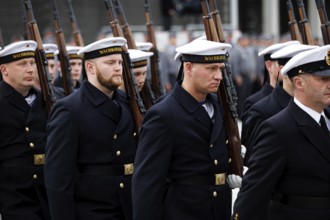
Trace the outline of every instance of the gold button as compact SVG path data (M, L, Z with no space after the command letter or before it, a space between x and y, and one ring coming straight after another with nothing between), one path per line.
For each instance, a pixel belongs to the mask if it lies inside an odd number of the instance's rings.
M115 134L114 133L113 139L117 139L117 135Z
M121 154L121 151L117 151L116 154L118 156L122 155Z
M38 178L37 174L34 174L33 177L33 179L37 179Z
M230 143L229 142L228 138L226 141L226 144Z
M136 137L137 135L136 131L135 133L134 131L133 136Z
M215 190L213 193L213 197L217 197L217 192Z
M232 159L231 161L231 158L229 158L228 163L231 163Z
M210 148L214 147L213 146L213 144L210 144Z
M29 132L29 127L26 127L25 130L27 132Z
M31 142L29 145L32 149L34 147L34 143Z
M124 188L124 184L122 183L119 184L120 188L124 189L122 188Z
M238 213L235 213L235 215L234 220L238 220L239 218L238 217Z
M214 160L214 165L218 165L218 160Z

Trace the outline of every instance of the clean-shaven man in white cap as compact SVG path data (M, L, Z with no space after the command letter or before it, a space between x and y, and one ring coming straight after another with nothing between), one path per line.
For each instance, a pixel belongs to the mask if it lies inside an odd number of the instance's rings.
M300 42L298 41L286 41L288 42L278 43L274 44L264 49L258 53L258 56L262 56L264 58L265 70L267 72L268 76L268 81L266 81L264 85L261 89L261 90L251 95L244 101L243 106L242 117L241 115L243 126L249 115L249 110L253 104L254 104L263 98L269 95L276 86L277 83L282 79L280 74L279 71L279 66L277 65L277 61L275 58L271 58L271 55L277 51L289 45L294 44L300 44ZM242 138L243 138L242 143L244 143L244 134Z
M270 95L262 99L253 105L252 106L249 111L249 116L245 123L245 127L246 141L245 145L247 149L247 151L244 159L247 165L249 158L253 146L254 138L257 134L257 130L262 122L279 112L287 106L293 95L292 90L292 84L289 78L281 75L282 80L275 87ZM272 54L271 57L278 64L276 64L279 68L279 72L283 66L294 56L304 51L316 48L317 46L308 45L300 44L291 44L286 46Z
M131 179L134 168L133 164L137 145L137 139L133 119L126 94L118 88L123 82L123 69L122 46L126 44L126 39L119 37L101 39L80 49L78 55L84 55L84 62L87 78L82 84L79 90L60 100L53 107L48 125L48 137L46 151L45 181L49 200L52 220L92 220L110 219L115 220L132 220L131 191Z
M243 106L241 118L242 122L241 140L242 144L247 145L249 144L249 138L250 138L247 134L247 127L246 123L249 119L250 116L249 111L252 106L259 101L271 94L273 90L280 81L282 81L282 76L280 73L280 68L275 58L271 58L271 55L277 51L289 45L293 44L293 45L301 43L295 40L293 41L289 41L281 43L274 44L264 49L258 53L258 56L262 56L264 58L265 70L268 75L268 79L265 83L261 90L251 95L244 101ZM245 165L248 158L245 158Z
M299 53L289 60L281 70L282 75L286 75L291 79L294 97L285 109L262 123L251 154L249 169L243 178L242 187L235 202L233 219L250 220L266 219L259 210L268 209L268 220L288 219L293 220L308 220L312 219L325 220L329 219L330 213L330 193L329 189L330 163L330 150L329 115L326 115L324 110L330 103L330 44L317 48Z
M46 127L48 115L41 93L33 87L35 80L36 63L35 62L35 51L38 44L34 41L20 41L8 45L0 51L0 68L3 80L0 83L0 159L0 212L3 220L16 220L20 219L35 220L46 220L50 219L46 193L43 176L44 152L46 144Z
M71 76L74 90L75 89L79 89L81 83L79 82L82 80L83 60L82 61L83 57L77 54L80 49L82 49L82 47L78 46L68 46L66 47L68 56L69 62L71 69ZM60 87L63 88L63 79L61 75L59 75L55 78L54 82L54 86ZM58 49L55 53L57 56L59 53ZM58 68L60 68L60 63L58 63Z
M51 43L46 43L48 44L43 44L43 49L44 47L46 57L47 59L48 65L48 69L52 82L54 81L58 74L57 75L58 68L56 67L57 59L57 55L54 53L59 50L57 44Z
M132 70L137 84L138 90L143 101L144 106L148 109L149 108L153 105L153 99L152 101L153 96L151 88L150 84L146 84L147 76L149 59L153 54L154 53L135 49L129 49L128 51L131 62ZM122 84L121 89L125 90L124 85L125 84ZM145 88L143 87L148 86Z
M135 163L135 169L132 182L133 208L134 220L177 219L202 220L229 219L231 215L231 187L236 187L240 184L238 176L231 175L227 178L228 165L230 161L226 143L226 133L223 116L223 110L214 94L217 90L222 79L222 71L227 52L232 46L227 44L198 39L176 49L177 53L176 59L181 59L183 67L183 80L179 82L169 94L148 110L143 121Z

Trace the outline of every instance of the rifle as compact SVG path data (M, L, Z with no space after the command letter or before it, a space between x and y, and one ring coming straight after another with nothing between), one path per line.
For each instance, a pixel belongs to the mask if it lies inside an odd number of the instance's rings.
M124 53L123 54L123 75L125 90L129 98L129 102L132 113L134 119L135 129L137 133L136 137L138 141L139 135L139 129L142 123L142 118L146 111L142 100L140 96L135 78L132 69L131 61L126 46L123 46ZM115 15L114 9L111 0L105 0L105 4L110 18L110 26L115 37L123 37L123 34Z
M81 33L78 27L77 20L74 11L73 12L72 2L71 0L67 0L70 12L70 20L72 29L72 33L74 40L75 44L78 46L84 46L84 41L82 37Z
M324 44L325 45L330 44L330 23L328 19L327 13L325 9L325 5L323 0L315 0L316 4L320 19L321 23L321 28Z
M156 43L155 32L151 18L150 9L150 5L148 0L145 0L145 15L146 19L147 35L147 41L151 43L153 45L150 51L153 52L153 56L150 58L151 76L151 82L152 80L151 86L154 93L157 98L165 94L165 90L161 82L161 76L159 66L159 56Z
M4 48L4 42L2 33L2 29L0 27L0 47L1 49L0 50Z
M54 24L55 34L59 52L59 58L63 83L64 93L66 96L72 93L73 89L73 83L71 73L71 68L68 55L67 52L65 39L63 31L60 22L60 18L58 12L56 1L57 0L53 0L53 12Z
M48 69L48 64L40 34L39 29L33 14L32 6L30 0L24 0L25 8L27 16L28 26L31 39L37 42L36 57L36 62L38 73L41 89L42 94L45 102L48 113L50 113L52 107L56 100L56 98L53 91L53 86L51 82L51 78Z
M302 39L304 44L312 45L314 44L313 41L312 33L310 27L310 25L308 19L306 15L306 13L304 5L303 0L297 0L299 14L300 20L299 22L300 28L302 35Z
M289 20L288 24L289 24L291 36L292 40L297 40L302 43L302 39L296 19L294 13L292 2L291 0L287 0L287 7Z
M225 63L225 67L222 71L223 80L221 82L217 94L218 100L224 109L224 121L226 129L228 141L227 145L231 161L229 165L229 169L228 173L233 174L231 173L241 176L243 175L243 159L241 156L241 144L237 122L237 118L238 116L236 107L237 103L237 97L235 87L232 80L231 68L227 61ZM219 12L216 8L215 0L211 0L212 2L213 11L211 14L207 0L201 0L201 4L203 13L203 19L207 40L219 42L223 42L225 41ZM214 20L218 23L214 22L213 17L219 17Z
M128 23L127 22L125 15L119 0L113 0L116 11L116 13L118 17L119 24L121 25L123 32L123 36L126 38L129 50L130 49L137 49L137 47L134 40L133 35ZM141 91L141 96L145 105L146 109L148 109L153 105L155 101L155 97L150 85L149 84L148 80L146 80L144 85Z
M31 34L30 36L29 29L27 20L27 16L24 3L24 0L21 0L21 3L23 11L23 19L22 17L24 26L23 36L23 39L26 40L32 39Z

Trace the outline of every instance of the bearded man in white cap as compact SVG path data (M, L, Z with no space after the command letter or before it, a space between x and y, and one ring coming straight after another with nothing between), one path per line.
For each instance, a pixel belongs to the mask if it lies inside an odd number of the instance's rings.
M238 176L232 175L227 179L229 157L226 142L226 133L223 116L223 111L214 93L218 90L222 77L222 72L227 53L231 45L199 39L176 49L177 53L176 59L182 59L183 72L178 73L183 77L169 94L147 111L142 126L135 163L135 169L132 182L133 208L134 220L177 219L202 220L229 219L231 214L231 188L240 185Z
M122 46L126 44L126 39L119 37L102 39L82 48L77 54L84 56L84 62L87 78L82 84L79 90L60 100L53 107L48 125L48 137L46 151L45 181L48 195L52 220L92 220L110 219L115 220L132 220L131 191L131 179L133 172L133 165L137 144L136 132L128 101L127 95L118 88L123 82L123 69Z
M46 220L50 219L46 193L43 176L44 152L46 144L46 126L48 114L44 101L40 92L34 88L36 66L35 59L35 51L38 44L34 41L20 41L8 45L0 51L0 69L3 79L0 83L0 125L1 129L0 136L0 211L3 220L18 220L22 219L33 220Z
M329 117L324 110L330 103L330 45L320 47L299 53L289 60L281 70L282 75L289 77L292 83L293 98L286 108L261 124L258 132L250 159L249 169L243 178L242 187L235 202L233 219L250 220L266 219L261 210L268 209L268 220L288 219L292 220L329 219L330 213L330 193L329 189L330 163L330 148Z

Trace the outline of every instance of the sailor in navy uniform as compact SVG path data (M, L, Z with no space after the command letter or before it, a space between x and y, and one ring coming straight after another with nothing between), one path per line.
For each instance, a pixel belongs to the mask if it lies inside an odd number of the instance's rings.
M102 39L82 48L77 54L84 56L87 79L82 84L79 90L60 100L53 106L48 126L48 136L46 150L45 182L48 195L52 220L71 220L75 219L84 220L98 220L105 219L132 220L131 191L131 180L137 143L136 132L127 96L123 91L117 88L123 83L122 72L122 46L127 42L124 38L116 37Z
M0 83L0 126L1 128L0 137L0 212L3 220L50 220L46 191L44 185L43 175L44 153L46 142L46 127L48 115L41 93L33 88L35 72L36 71L35 52L38 44L34 41L20 41L8 45L0 51L0 68L3 80Z
M67 53L71 70L71 75L73 86L74 91L80 88L82 78L83 62L83 57L77 54L80 49L82 49L82 47L78 46L66 46ZM58 87L63 88L63 79L61 75L58 75L54 80L54 86ZM58 56L59 54L59 50L56 50L54 55ZM57 64L59 64L58 61Z
M269 81L265 83L261 90L250 96L244 101L241 119L242 119L242 131L241 140L242 144L247 145L247 139L250 137L246 135L246 122L249 117L249 111L252 106L259 101L271 94L273 90L276 86L278 82L282 80L281 76L279 73L279 67L277 64L277 59L271 57L272 54L281 49L289 45L296 44L300 44L300 41L288 41L286 42L274 44L264 49L258 53L258 56L263 56L266 70L267 70L269 77Z
M248 167L248 162L253 145L254 139L256 135L256 131L262 122L281 111L281 110L287 106L293 95L292 92L292 84L290 80L287 76L282 76L282 81L276 85L272 93L268 96L259 101L252 106L249 111L249 116L245 124L246 143L245 144L247 151L244 160ZM295 55L301 52L312 49L316 48L317 46L308 45L300 44L291 44L271 54L271 58L277 61L277 65L278 65L280 69Z
M177 219L202 220L229 219L231 214L231 188L239 186L240 182L237 175L227 175L229 158L226 142L226 133L223 116L223 110L213 93L217 91L222 78L221 70L224 66L226 55L231 46L227 44L198 39L177 49L176 59L181 59L183 64L183 81L178 83L168 95L148 110L143 121L135 163L135 169L132 182L133 210L134 220L164 220Z
M330 44L318 48L302 52L291 58L281 70L282 74L288 76L292 82L294 98L289 103L287 107L260 125L251 156L249 169L243 178L242 186L235 202L233 219L250 220L266 219L259 210L268 209L268 220L284 219L297 220L308 220L312 219L325 220L330 219L330 147L329 119L325 115L324 110L330 103Z

